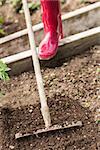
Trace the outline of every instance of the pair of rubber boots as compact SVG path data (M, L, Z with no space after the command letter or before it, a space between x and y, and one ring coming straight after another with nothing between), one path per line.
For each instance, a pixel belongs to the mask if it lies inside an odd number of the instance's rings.
M41 0L41 5L42 15L42 19L44 26L45 37L44 38L42 42L40 43L38 57L40 58L38 59L44 60L48 60L52 58L56 55L58 46L59 38L60 40L63 36L62 29L62 25L60 9L60 4L59 0Z

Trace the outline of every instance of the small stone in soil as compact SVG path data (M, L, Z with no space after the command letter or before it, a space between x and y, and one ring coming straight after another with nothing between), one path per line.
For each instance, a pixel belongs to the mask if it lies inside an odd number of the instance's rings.
M17 129L19 129L19 126L17 126Z
M58 138L57 136L57 140L60 140L59 136Z
M8 147L12 150L15 148L13 145L11 145Z
M34 111L31 109L30 108L29 113L32 113Z
M30 144L30 148L31 147L34 145Z

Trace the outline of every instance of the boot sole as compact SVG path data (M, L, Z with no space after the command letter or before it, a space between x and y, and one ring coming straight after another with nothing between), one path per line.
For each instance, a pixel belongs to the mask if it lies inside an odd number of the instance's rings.
M39 56L37 57L41 60L49 60L56 56L57 52L56 50L56 53L50 57L46 58L43 58Z

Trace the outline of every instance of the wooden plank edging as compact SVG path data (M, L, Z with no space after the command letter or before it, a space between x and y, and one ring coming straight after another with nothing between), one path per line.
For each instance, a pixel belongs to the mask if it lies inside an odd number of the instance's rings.
M44 66L51 67L56 66L56 65L60 59L64 59L73 55L75 55L81 53L91 46L95 45L96 44L100 44L100 27L96 27L96 28L91 29L87 31L76 34L65 38L61 40L59 44L58 53L55 58L51 59L53 60L45 61L39 61L41 62L41 66L44 67ZM11 73L14 74L19 74L25 71L32 69L32 62L31 57L32 55L31 50L27 50L27 51L22 52L14 55L3 58L2 61L6 63L11 69ZM38 51L38 46L37 49Z

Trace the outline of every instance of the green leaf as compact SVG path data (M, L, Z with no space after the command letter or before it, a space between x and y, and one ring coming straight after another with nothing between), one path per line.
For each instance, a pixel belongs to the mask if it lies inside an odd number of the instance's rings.
M6 81L10 79L7 72L9 69L5 63L3 63L0 59L0 79Z
M100 68L97 68L96 72L99 73L100 73Z
M100 120L98 120L97 119L96 124L100 124Z
M2 29L0 29L0 33L1 35L5 35L7 33Z
M7 71L8 69L7 65L5 63L4 64L2 60L0 60L0 71Z
M5 95L1 90L0 93L0 98L4 96Z
M0 25L4 24L4 18L0 16Z
M15 7L16 13L20 13L19 12L22 8L22 0L10 0L10 1L12 5L14 9Z
M13 6L15 7L21 3L23 1L19 0L10 0Z
M79 2L84 3L86 2L86 0L82 0Z
M32 3L32 2L28 4L29 9L34 10L39 8L40 4L35 2L36 3Z
M6 0L0 0L0 5L1 7L4 3L5 5Z

